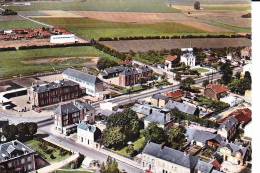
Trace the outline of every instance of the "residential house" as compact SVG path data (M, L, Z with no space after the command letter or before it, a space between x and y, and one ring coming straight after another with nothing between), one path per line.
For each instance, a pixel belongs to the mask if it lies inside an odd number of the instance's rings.
M86 146L94 148L99 148L100 146L99 142L97 141L100 139L101 135L101 130L94 125L89 124L85 122L80 122L77 127L77 138L78 142Z
M153 71L147 66L143 66L138 68L130 67L126 67L119 75L119 86L125 87L137 85L135 84L141 84L147 82L147 81L152 79L152 75Z
M158 127L160 127L164 129L165 128L167 128L171 126L173 121L172 120L170 113L170 111L166 109L162 109L156 110L151 109L151 111L149 115L144 118L144 128L147 128L150 123L156 123Z
M165 108L171 110L175 109L175 108L184 113L191 115L199 115L199 109L195 106L188 103L184 103L183 101L183 103L170 100L166 105Z
M168 92L166 95L168 98L174 101L181 101L183 96L184 96L184 92L181 90L175 90L177 91Z
M181 49L182 53L182 54L180 58L180 62L185 64L187 66L194 67L196 62L196 58L193 53L193 48L183 48Z
M213 169L213 165L204 161L200 160L198 160L198 162L196 166L197 173L212 173Z
M238 120L235 117L231 116L227 118L219 127L217 133L228 140L233 138L236 132L237 128L239 124Z
M29 100L30 100L34 107L39 107L46 106L74 99L81 97L82 93L82 91L79 85L79 84L76 83L72 81L66 80L62 80L60 81L54 82L47 84L39 85L35 85L31 87L28 91Z
M227 87L223 85L217 84L209 84L209 86L208 84L204 90L204 96L214 100L218 100L222 97L226 96L228 91L229 91Z
M194 128L187 128L186 134L187 138L187 139L192 145L196 145L202 147L208 147L218 148L223 141L224 141L220 135L205 131L193 129Z
M60 133L67 135L76 131L77 129L77 123L78 123L83 120L88 122L89 123L94 123L95 119L95 109L90 105L86 103L84 103L80 101L76 101L74 102L66 103L58 106L56 110L54 112L55 122L56 130Z
M178 59L177 55L172 56L174 55L168 55L165 59L165 64L164 62L165 66L164 66L166 70L170 70L175 66L178 64Z
M243 146L232 143L228 143L219 148L218 153L223 157L223 161L228 162L234 165L238 165L242 166L245 165L246 162L248 158L248 148Z
M237 96L229 95L227 95L225 96L219 99L221 100L219 101L229 104L230 107L233 107L244 102L245 101L241 98Z
M152 94L151 100L151 104L154 106L161 108L166 107L164 106L168 103L169 99L167 96L160 94L154 94L153 96Z
M177 150L158 144L152 142L148 142L145 147L143 151L141 156L142 160L142 164L143 170L147 171L147 170L154 173L185 173L193 173L197 172L196 170L196 166L198 162L198 157L189 155Z
M68 68L62 74L65 79L68 79L77 83L82 87L85 88L85 93L88 95L95 97L103 97L102 91L103 92L104 90L103 81L102 81L97 77L93 75L91 75L87 73L82 72L74 69Z
M120 73L124 71L126 67L122 66L114 66L116 67L112 67L104 69L101 74L104 79L108 79L116 77L118 77Z
M36 152L24 144L17 140L12 141L1 144L0 145L0 172L3 173L24 173L31 172L36 170L35 159Z
M157 107L151 106L153 105L143 104L135 104L132 108L133 111L135 111L139 119L143 118L149 115L154 111L158 111L161 110Z
M248 108L244 108L242 109L238 109L229 114L227 118L226 118L221 121L219 122L221 122L225 121L228 117L233 116L239 123L240 124L243 126L249 123L252 119L252 111Z

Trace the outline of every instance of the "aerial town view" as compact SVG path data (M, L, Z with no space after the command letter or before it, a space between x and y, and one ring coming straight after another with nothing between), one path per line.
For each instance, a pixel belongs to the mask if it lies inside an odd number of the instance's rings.
M251 77L252 63L251 4L250 0L31 0L0 0L0 173L162 173L252 173L252 138Z

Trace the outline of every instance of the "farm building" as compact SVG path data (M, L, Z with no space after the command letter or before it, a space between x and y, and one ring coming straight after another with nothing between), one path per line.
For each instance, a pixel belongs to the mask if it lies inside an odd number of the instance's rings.
M63 35L52 35L50 38L50 43L59 44L70 43L74 43L78 42L78 41L77 37L73 34L65 34Z

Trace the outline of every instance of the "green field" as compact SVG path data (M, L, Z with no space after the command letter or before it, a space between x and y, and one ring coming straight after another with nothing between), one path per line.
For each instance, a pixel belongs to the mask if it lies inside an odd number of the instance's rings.
M190 34L204 34L207 32L192 27L181 24L173 23L175 22L167 23L145 24L126 23L112 22L83 18L38 18L36 20L50 24L56 26L64 27L80 36L88 39L92 38L96 39L102 37L116 37L139 36L166 36Z
M220 11L250 11L251 9L250 5L243 5L239 6L235 5L231 6L233 5L205 5L207 6L203 6L201 7L205 10Z
M72 66L78 68L85 66L84 62L85 63L89 61L88 57L97 57L108 58L112 59L116 61L117 59L96 49L93 47L83 47L78 47L56 48L36 49L30 50L8 51L4 52L0 52L0 78L4 78L9 77L16 76L20 74L23 75L27 75L34 74L39 72L43 72L57 70L61 70ZM57 60L62 57L74 57L63 61ZM45 61L44 63L34 62L38 60ZM85 58L76 58L78 57L87 57ZM48 60L53 60L49 63Z
M77 0L75 1L66 2L64 1L56 1L50 2L52 1L46 2L31 2L31 6L9 6L8 8L19 11L27 11L48 10L62 10L83 11L105 11L126 12L169 12L167 13L175 12L179 12L179 10L172 8L168 7L167 4L168 0Z
M1 21L0 24L0 30L13 29L15 29L20 28L18 29L27 28L38 28L43 26L38 24L37 24L33 22L25 20L13 20L11 21Z

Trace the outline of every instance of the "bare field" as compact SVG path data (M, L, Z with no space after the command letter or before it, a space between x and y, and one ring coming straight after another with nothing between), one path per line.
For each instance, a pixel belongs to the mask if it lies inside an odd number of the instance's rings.
M23 39L21 40L4 41L1 41L0 44L0 48L14 47L18 48L22 46L36 46L53 45L58 45L56 44L50 43L50 39L31 39L29 40ZM88 42L84 40L79 38L79 43L86 43Z
M190 39L171 39L139 40L131 40L109 41L105 41L99 42L120 52L126 53L130 51L130 50L136 52L147 52L150 50L158 51L166 49L167 50L181 48L186 47L190 47L203 48L215 48L234 47L238 47L251 46L251 40L244 38L194 38Z
M45 11L46 16L29 16L36 19L47 18L61 18L59 17L66 18L87 18L105 21L110 22L131 23L142 24L151 24L169 22L173 22L182 24L193 27L197 29L201 29L207 32L232 32L231 30L225 29L221 27L215 26L205 23L202 22L193 17L190 17L184 14L180 13L151 13L129 12L107 12L85 11Z

